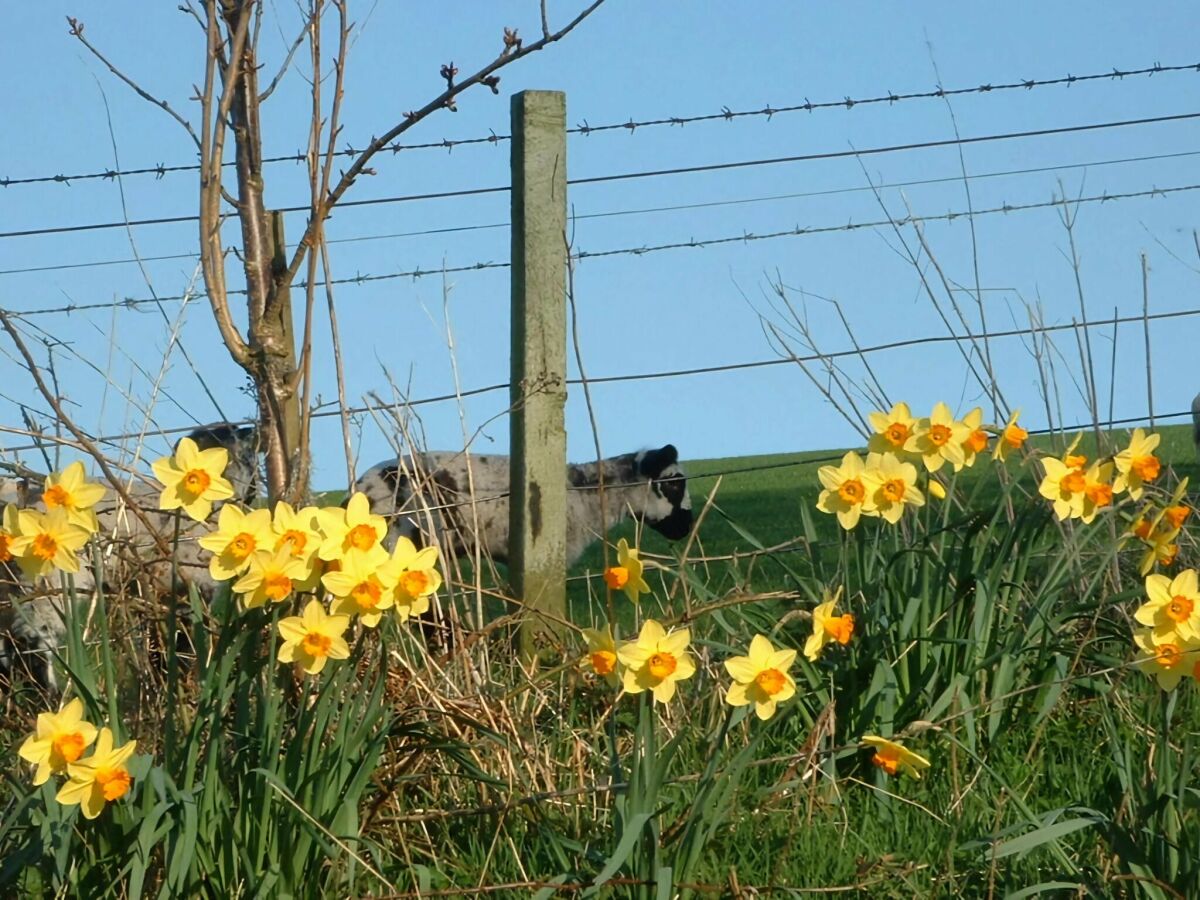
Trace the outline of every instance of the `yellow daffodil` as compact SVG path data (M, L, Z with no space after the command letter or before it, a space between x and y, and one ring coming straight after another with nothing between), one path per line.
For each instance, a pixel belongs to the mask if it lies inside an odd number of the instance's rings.
M1200 641L1200 584L1195 569L1185 569L1171 579L1164 575L1156 574L1148 576L1145 581L1146 602L1136 610L1135 619L1141 624L1150 628L1156 642L1175 640L1182 642Z
M1085 485L1082 504L1080 508L1080 517L1084 524L1090 524L1100 510L1112 505L1114 490L1112 482L1113 470L1113 463L1094 463L1084 474Z
M431 597L442 585L442 577L437 568L439 553L437 547L431 546L418 550L408 538L400 536L391 556L381 567L387 569L394 581L393 597L395 606L401 622L407 621L408 617L421 615L428 611Z
M319 510L315 507L305 507L297 511L289 504L280 500L276 504L272 520L272 528L275 538L273 549L278 550L286 548L292 557L306 562L318 551L323 539L319 530Z
M209 571L213 579L220 581L233 578L246 570L254 553L259 550L271 550L276 539L272 531L270 511L259 508L248 513L232 504L226 504L219 511L217 530L198 539L199 545L213 554L209 564Z
M320 546L324 539L319 529L319 510L315 507L305 507L297 511L289 503L278 501L272 519L272 529L275 539L273 549L277 551L286 549L294 559L301 561L305 568L305 574L296 580L294 588L297 593L314 591L319 583L321 568L317 555Z
M863 460L855 451L849 451L843 458L840 466L825 465L818 470L818 476L823 488L816 507L823 512L835 514L842 529L851 530L856 526L861 515L875 515L875 508L864 481L865 467Z
M66 773L68 765L75 762L82 756L84 749L95 741L97 734L96 727L82 718L84 711L82 701L77 698L67 703L58 713L40 713L37 718L36 731L25 739L18 751L19 757L37 766L33 780L35 786L44 784L52 774L59 775Z
M925 499L920 490L916 487L917 469L912 463L902 461L892 454L880 454L872 453L867 456L866 467L862 479L868 493L868 497L877 514L890 524L898 523L906 506L917 507L924 505Z
M999 435L993 450L993 458L1004 462L1009 455L1022 449L1029 436L1028 431L1016 424L1021 410L1015 410L1010 416Z
M650 593L650 588L643 578L644 564L639 558L639 550L628 546L626 539L620 538L617 545L617 564L606 569L604 573L605 582L611 590L622 590L631 602L638 603L641 593Z
M963 445L970 435L970 431L964 423L954 419L947 405L940 401L934 407L929 417L918 420L905 446L906 451L920 456L927 471L936 472L947 462L951 462L956 472L963 467L965 459Z
M395 604L394 590L397 582L394 567L376 564L368 552L352 548L342 557L340 570L323 575L322 582L327 590L336 598L331 611L336 614L348 616L357 614L365 627L375 627L379 622L384 611Z
M233 485L222 476L228 462L228 450L219 446L200 451L192 438L184 437L179 442L173 455L154 460L152 467L155 477L164 485L159 504L161 510L181 509L192 519L202 522L211 514L213 502L230 499L234 495Z
M622 643L617 650L618 660L624 668L622 678L624 690L629 693L638 693L650 689L656 702L669 702L675 694L677 682L691 677L695 671L695 663L686 650L690 643L690 630L684 629L668 634L658 621L648 619L643 625L637 639Z
M61 473L51 473L47 478L41 499L48 511L60 508L66 510L70 522L93 534L99 530L96 514L93 508L104 496L106 489L99 484L87 482L82 462L77 461L67 466Z
M350 620L348 616L327 614L319 600L313 599L308 602L301 616L288 617L279 621L277 627L284 640L276 657L283 663L295 663L309 674L318 674L325 666L327 659L346 659L349 655L349 648L343 636L349 625Z
M19 526L18 509L15 505L9 504L4 507L3 512L0 516L0 565L13 561L17 557L12 544L19 533Z
M72 524L65 509L57 508L43 514L35 510L23 509L17 512L17 535L10 541L10 552L15 556L22 571L29 577L45 577L56 569L69 573L79 572L79 561L76 553L90 538L89 532L77 525Z
M1056 516L1061 520L1082 517L1084 504L1086 499L1087 477L1082 469L1055 458L1048 457L1041 460L1045 475L1039 486L1039 495L1051 501ZM1068 462L1080 458L1068 456Z
M770 719L776 712L777 705L791 698L796 692L795 682L788 672L797 655L794 649L776 649L765 635L758 634L750 642L748 655L733 657L725 662L726 670L735 681L727 690L725 701L732 706L742 706L753 703L755 713L760 720Z
M297 588L297 584L308 576L309 570L303 561L295 558L285 546L279 550L259 549L249 557L247 571L232 585L232 591L242 596L244 605L248 609L262 606L268 602L279 603L288 598Z
M1156 641L1153 630L1148 629L1133 633L1134 640L1141 653L1135 660L1138 667L1156 680L1160 688L1166 691L1174 690L1181 679L1190 675L1200 681L1200 642L1184 641L1174 637L1163 641Z
M1118 472L1118 476L1114 484L1114 491L1118 494L1127 490L1131 498L1136 500L1141 497L1144 484L1156 480L1161 471L1161 461L1153 454L1160 441L1160 435L1156 434L1147 435L1138 427L1132 433L1129 445L1114 457L1114 463Z
M897 456L904 456L906 443L913 432L916 421L912 416L907 403L900 402L893 405L887 413L873 411L868 414L868 419L873 432L868 443L868 451L875 453L890 453Z
M595 629L583 629L582 633L587 645L586 661L592 672L606 680L614 688L619 682L617 648L610 628L607 624L603 630Z
M962 442L963 458L962 467L969 467L973 466L976 456L986 451L989 435L982 425L982 408L976 407L970 411L963 417L962 422L966 430L966 436Z
M354 549L368 554L377 565L388 557L382 543L387 533L387 522L382 516L371 514L369 501L364 493L356 492L350 499L345 508L327 507L318 511L319 524L324 537L318 552L320 559L328 561L340 560L349 550Z
M1180 531L1176 529L1164 530L1153 530L1144 541L1148 545L1139 565L1139 574L1146 575L1156 564L1166 567L1173 565L1178 555L1179 548L1177 540Z
M936 499L941 500L945 500L947 496L947 492L946 488L939 480L931 477L928 482L928 493Z
M831 599L826 591L827 599L815 608L812 615L812 633L806 641L803 654L810 661L816 661L827 644L834 642L844 645L849 643L854 632L855 620L852 614L835 615L835 609L841 594L841 587Z
M113 734L106 726L100 729L93 754L85 760L68 765L70 780L60 788L56 798L59 803L66 805L80 804L85 818L94 819L100 814L107 802L118 800L129 792L133 779L125 764L136 748L136 741L130 741L119 748L113 748Z
M928 759L906 748L900 743L877 736L865 735L860 744L873 748L875 752L872 758L872 763L894 777L899 772L909 775L917 779L921 779L921 770L931 766Z

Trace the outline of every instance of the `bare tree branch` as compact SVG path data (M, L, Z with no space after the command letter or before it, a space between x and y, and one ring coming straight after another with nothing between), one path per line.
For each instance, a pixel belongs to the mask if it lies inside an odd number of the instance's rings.
M263 103L270 97L289 68L297 50L303 42L306 34L314 24L314 15L310 14L291 46L283 62L268 86L258 97L258 103Z
M475 85L486 84L497 92L499 79L493 74L508 65L565 37L602 5L605 0L594 0L564 27L527 46L522 45L515 31L506 31L504 48L497 58L462 82L455 82L449 78L446 90L418 110L408 113L403 120L379 137L375 137L342 175L337 184L322 202L321 215L312 219L299 243L288 269L288 278L294 278L312 244L317 220L326 218L340 199L364 170L371 159L399 136L436 111L451 106L457 96Z
M93 45L84 36L84 23L75 18L67 16L71 36L76 38L102 63L116 76L145 100L163 110L174 119L185 129L196 145L200 147L200 140L193 128L186 118L173 109L167 101L155 97L122 72Z

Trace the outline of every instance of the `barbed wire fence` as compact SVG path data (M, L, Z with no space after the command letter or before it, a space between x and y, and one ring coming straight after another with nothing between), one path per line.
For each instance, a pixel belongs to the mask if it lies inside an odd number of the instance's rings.
M722 106L719 112L592 124L586 118L567 132L577 138L752 119L771 120L780 115L823 112L1051 88L1067 88L1083 84L1200 73L1200 63L1155 65L1045 78L1017 78L994 83L906 92L881 91L872 95L735 110ZM809 224L767 231L753 230L629 246L572 250L571 259L579 262L879 229L892 229L970 218L1016 215L1031 211L1187 195L1200 188L1199 182L1072 197L899 217L888 216L834 224ZM1124 128L1137 128L1200 119L1200 112L1181 113L824 152L602 174L569 179L568 185L579 186L869 156ZM806 355L591 377L588 384L622 383L717 374L794 364L819 363L850 357L862 359L908 347L1026 337L1191 317L1200 312L1190 308L1058 324L960 334L930 334L870 346ZM158 182L170 175L198 172L198 163L162 164L121 169L105 168L74 174L0 177L0 188L17 189L152 175ZM708 207L738 205L802 197L961 181L962 175L838 189L601 212L574 216L576 220ZM198 293L35 306L7 311L13 320L30 324L36 319L102 311L122 311L205 297ZM480 259L469 263L425 265L388 272L362 272L328 280L331 286L362 286L384 281L411 280L510 268L509 260ZM142 219L16 229L0 233L0 240L85 233L90 231L196 222L197 216L181 215ZM1054 166L1025 167L967 176L970 180L1184 158L1200 154L1197 150L1083 161ZM499 194L509 191L508 184L343 201L339 209ZM193 252L4 269L0 276L60 269L98 267L156 260L197 258ZM509 141L511 136L490 131L484 136L388 146L393 153L491 145ZM488 222L389 234L367 234L330 241L342 243L507 228L507 222ZM415 407L454 402L511 389L507 381L407 400L400 406ZM188 433L197 423L96 436L96 443L116 449L124 442L152 436L167 437ZM32 440L0 447L0 453L13 454L42 448L47 441L72 442L5 424L0 431ZM265 164L302 163L307 157L302 152L268 157ZM314 419L343 414L336 404L326 404L313 410ZM379 408L370 404L351 406L344 412L360 416ZM354 157L359 151L350 146L336 155ZM293 206L280 211L304 212L308 206ZM1191 414L1184 412L1155 417L1165 419ZM569 386L582 386L583 379L569 379ZM1112 420L1111 425L1137 420Z

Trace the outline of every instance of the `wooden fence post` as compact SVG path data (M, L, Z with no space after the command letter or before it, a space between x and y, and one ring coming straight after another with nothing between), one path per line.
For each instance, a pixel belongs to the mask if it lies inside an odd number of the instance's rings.
M566 435L564 422L566 363L566 186L565 93L549 91L524 91L513 96L511 107L511 219L512 223L511 284L511 352L510 573L515 595L529 611L521 630L521 653L528 659L535 654L538 633L554 632L556 622L566 619Z

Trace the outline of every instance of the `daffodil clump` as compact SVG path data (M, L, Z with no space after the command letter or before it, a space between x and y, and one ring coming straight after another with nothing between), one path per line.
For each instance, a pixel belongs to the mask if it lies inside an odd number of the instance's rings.
M281 500L272 512L265 509L246 510L228 501L221 507L215 527L197 542L210 553L208 572L215 581L233 581L231 588L247 609L308 597L300 615L282 618L276 626L283 640L278 653L279 662L292 663L308 674L319 674L328 660L346 659L350 652L344 636L355 619L365 628L375 628L393 609L400 622L428 611L432 597L442 585L436 546L417 549L409 539L400 536L391 554L386 548L387 520L371 512L367 496L357 491L343 507L304 507L298 510ZM175 455L156 461L154 471L164 485L161 509L181 508L192 517L211 514L212 502L229 498L223 473L227 460L226 451L199 451L181 441ZM329 595L329 610L322 602Z
M35 786L44 784L53 776L67 778L56 794L56 800L63 805L80 805L85 819L95 819L101 814L106 804L119 800L129 794L133 779L126 764L136 749L136 740L115 748L113 732L107 727L98 728L83 718L84 711L81 699L70 700L59 712L45 712L38 715L34 733L29 734L18 750L18 757L35 766L32 782ZM83 756L89 746L93 749L90 756Z
M957 420L945 403L938 402L927 417L915 417L907 403L895 403L888 412L872 411L867 415L871 430L865 459L856 451L847 452L839 465L822 466L817 473L822 488L816 506L822 512L835 515L842 529L853 530L863 517L880 518L892 525L899 523L907 510L924 506L927 494L943 500L946 495L945 486L934 476L948 466L954 473L973 466L980 456L986 454L993 439L992 458L1002 462L1023 449L1029 433L1017 424L1019 411L1013 413L1002 428L984 424L982 410L976 407Z
M95 508L107 491L99 484L87 481L82 463L77 461L47 476L38 507L23 509L9 503L0 514L0 563L15 562L27 578L44 578L59 572L74 574L80 570L79 552L99 529Z

